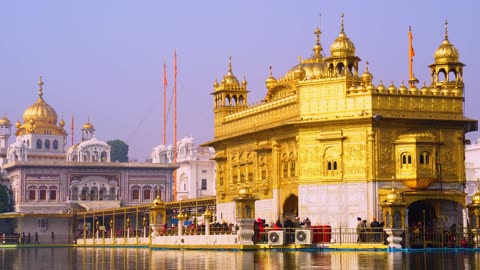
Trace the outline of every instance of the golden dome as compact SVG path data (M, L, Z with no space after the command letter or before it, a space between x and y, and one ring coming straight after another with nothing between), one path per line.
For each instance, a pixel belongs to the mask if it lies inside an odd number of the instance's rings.
M388 86L387 91L390 93L396 93L397 91L397 89L393 83L393 81L390 82L392 83Z
M365 90L365 88L362 82L357 88L356 91L360 93L360 92L364 92Z
M164 204L164 203L161 199L158 193L157 195L153 202L152 202L154 206L154 207L163 206Z
M298 67L293 71L294 79L299 80L304 80L306 76L306 72L304 68L303 68L301 63L299 63Z
M428 94L429 90L427 86L426 87L426 83L424 80L424 84L423 86L420 90L420 92L423 96L424 95Z
M377 87L378 92L381 93L385 93L386 89L384 85L383 84L382 80L380 80L380 82L378 86Z
M17 121L15 125L17 129L21 127L21 125L20 121Z
M11 123L9 119L4 115L0 120L0 126L11 126Z
M356 88L354 84L352 82L352 84L349 88L349 92L352 93L356 93Z
M441 45L439 47L435 52L434 54L435 64L437 64L454 63L459 61L459 54L458 50L454 47L454 45L449 42L448 37L448 30L447 28L448 22L445 22L445 38Z
M413 84L410 89L410 93L413 94L418 94L419 92L418 87L417 89L416 85Z
M83 125L82 130L90 130L94 129L94 127L89 121L88 119L87 122Z
M403 81L402 82L402 83L400 87L399 86L398 91L402 94L404 94L408 92L408 90Z
M368 64L369 64L367 60L365 70L363 74L361 75L362 81L366 84L364 85L368 85L372 82L373 78L373 75L369 72L368 68Z
M366 90L368 93L371 93L375 91L375 86L371 83L367 85Z
M342 12L341 19L341 30L339 35L335 41L331 44L330 48L330 52L332 57L340 57L355 56L355 47L353 43L346 35L344 31L344 16Z
M476 205L480 204L480 185L477 189L477 191L472 197L472 203L474 204L478 204Z
M227 74L224 76L221 82L221 83L224 87L231 88L239 88L240 86L240 84L238 80L233 74L232 70L231 57L229 57L229 65Z
M23 117L24 123L35 123L39 122L54 125L56 125L58 118L56 111L47 104L43 99L43 84L42 77L40 77L39 86L39 91L38 93L39 97L36 102L29 107L24 111Z
M59 126L63 128L65 126L65 122L62 118L59 123Z
M321 53L323 49L320 43L320 36L321 32L317 27L314 32L316 39L316 44L314 45L313 52L312 56L310 58L303 60L299 57L299 64L293 67L285 74L284 78L292 78L300 80L307 78L311 79L314 78L318 78L322 77L326 69L326 65L323 60L323 57Z
M266 79L265 83L268 90L274 89L272 88L276 86L277 80L273 77L272 72L272 66L270 66L270 76Z

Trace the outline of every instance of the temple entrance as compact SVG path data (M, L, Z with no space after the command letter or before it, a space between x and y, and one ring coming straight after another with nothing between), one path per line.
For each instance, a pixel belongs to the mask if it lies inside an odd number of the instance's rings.
M298 214L298 198L296 195L292 194L286 198L283 207L283 216L288 216L292 218L295 218Z
M432 200L420 200L422 201L417 201L413 203L408 206L408 227L413 227L416 223L418 226L418 222L422 222L423 225L427 227L432 227L432 221L437 219L437 217L434 209Z

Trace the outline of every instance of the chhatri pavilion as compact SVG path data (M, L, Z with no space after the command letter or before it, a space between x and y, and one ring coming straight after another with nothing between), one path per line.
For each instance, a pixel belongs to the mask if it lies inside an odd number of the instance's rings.
M311 56L298 62L282 76L274 77L271 69L266 82L265 98L254 105L249 105L246 79L240 82L234 74L231 59L226 75L213 85L214 139L204 144L214 148L216 152L217 219L234 222L239 191L246 186L256 198L254 215L270 222L289 216L309 217L313 225L329 224L333 227L355 227L357 217L371 221L374 216L382 221L392 216L388 209L393 205L403 208L402 222L407 227L423 220L429 226L466 225L467 220L465 184L465 133L477 130L478 122L464 116L464 90L463 65L458 51L450 41L446 23L444 38L437 49L432 48L434 59L429 67L431 76L425 84L416 86L418 80L412 76L407 83L373 84L373 75L366 64L364 70L359 70L360 57L356 53L356 47L347 35L342 18L340 33L326 53L320 41L321 31L317 28L314 32L316 39Z

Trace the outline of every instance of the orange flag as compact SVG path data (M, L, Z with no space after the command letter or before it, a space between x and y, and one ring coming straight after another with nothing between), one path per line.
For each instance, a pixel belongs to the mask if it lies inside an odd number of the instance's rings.
M409 39L409 55L411 59L414 55L415 57L415 53L414 51L412 41L413 43L413 36L411 31L411 27L409 27L409 33L408 31Z

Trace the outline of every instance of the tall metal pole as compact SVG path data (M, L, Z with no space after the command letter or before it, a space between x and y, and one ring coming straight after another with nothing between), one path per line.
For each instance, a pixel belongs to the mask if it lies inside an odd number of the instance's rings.
M173 147L174 151L174 163L176 163L177 153L177 66L176 49L174 52L174 87L173 91L174 97L174 143ZM177 171L174 171L173 178L173 186L174 196L173 200L175 201L177 197L176 172Z

